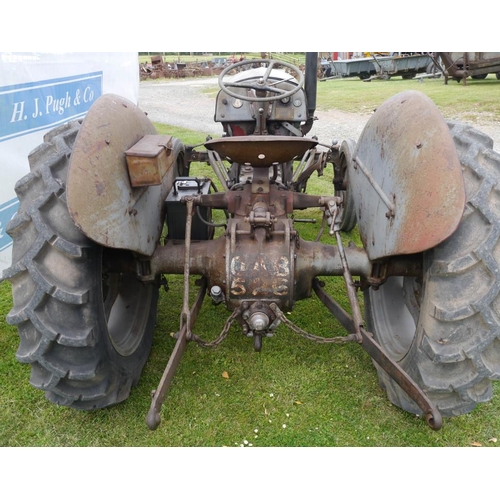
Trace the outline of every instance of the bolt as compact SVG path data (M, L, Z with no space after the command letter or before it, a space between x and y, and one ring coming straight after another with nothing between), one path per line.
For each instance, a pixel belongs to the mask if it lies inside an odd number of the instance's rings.
M252 330L261 331L265 329L269 324L269 318L265 313L261 312L254 312L248 320L249 325Z
M222 290L218 285L213 285L210 291L210 295L214 303L214 304L218 304L222 302L224 298Z

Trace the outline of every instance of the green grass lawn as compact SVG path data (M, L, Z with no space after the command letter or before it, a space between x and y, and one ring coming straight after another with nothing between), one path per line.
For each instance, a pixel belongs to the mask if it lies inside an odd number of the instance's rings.
M181 278L170 280L170 292L162 294L153 350L140 382L127 401L113 408L91 412L80 412L48 403L42 392L29 386L29 369L15 360L17 337L15 329L2 323L0 339L2 351L0 370L3 376L0 404L1 417L0 444L4 446L273 446L383 447L406 446L496 446L492 439L500 436L498 384L493 402L484 404L468 415L446 420L441 432L432 431L422 419L404 412L391 405L380 388L369 356L357 345L317 345L280 326L274 338L266 340L261 353L254 352L250 341L233 329L227 340L216 350L205 350L192 343L183 358L162 410L162 423L154 433L147 428L145 418L150 402L150 393L157 385L174 344L170 334L178 328L182 299ZM342 335L341 329L316 300L298 303L290 318L300 326L318 335ZM206 305L193 331L208 339L214 339L222 328L227 315L224 309ZM5 283L0 286L2 318L10 307L9 288Z
M451 118L474 122L480 119L484 121L498 121L500 117L500 81L492 74L483 80L474 80L469 78L466 85L450 80L446 86L443 78L422 80L414 79L404 80L400 77L394 77L389 80L376 79L369 82L362 81L357 78L335 79L318 82L317 108L321 110L338 109L349 112L362 113L371 113L385 100L399 92L406 90L417 90L424 93L433 100L446 118Z
M423 419L404 412L392 405L379 385L370 357L359 345L321 345L304 339L281 325L273 338L264 340L262 352L255 353L251 342L233 326L227 339L217 349L207 350L190 343L178 370L161 412L163 422L155 432L150 431L144 422L151 400L151 391L156 388L175 343L171 333L178 329L182 300L182 277L169 277L170 291L161 293L153 349L140 381L127 401L112 408L90 412L80 412L48 403L42 392L29 385L29 367L16 362L15 355L18 344L17 329L6 324L5 317L12 306L9 283L0 283L0 371L2 378L0 393L0 447L345 447L496 447L500 438L500 383L494 382L494 399L465 416L445 419L442 431L432 431ZM322 107L333 106L343 95L344 106L352 111L363 101L367 107L377 106L386 94L419 83L393 80L388 82L332 81L319 83L319 101ZM299 302L288 318L315 335L334 336L343 335L342 328L315 298ZM214 307L207 300L193 331L206 339L216 339L229 313L222 306ZM464 87L452 82L446 87L441 83L427 81L418 88L431 89L450 101L446 106L453 106L456 99L465 110L474 107L460 101L485 83L491 91L494 86L486 81ZM191 144L203 142L206 135L157 124L160 133L174 135ZM311 209L301 216L318 218L318 224L297 223L298 230L304 239L315 239L322 213ZM328 278L326 288L344 307L348 306L341 278ZM311 179L312 192L331 192L332 172L326 172L324 177ZM205 165L198 165L192 174L209 175ZM493 113L499 112L493 97L486 98ZM357 232L345 237L359 243ZM493 92L500 91L500 81ZM332 241L325 234L322 241ZM331 104L323 104L328 96Z

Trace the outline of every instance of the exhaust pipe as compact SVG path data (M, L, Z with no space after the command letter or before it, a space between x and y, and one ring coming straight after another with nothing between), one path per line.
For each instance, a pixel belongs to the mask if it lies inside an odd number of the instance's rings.
M305 75L305 82L304 86L307 99L308 107L308 118L313 119L316 107L317 87L317 76L318 52L306 52Z

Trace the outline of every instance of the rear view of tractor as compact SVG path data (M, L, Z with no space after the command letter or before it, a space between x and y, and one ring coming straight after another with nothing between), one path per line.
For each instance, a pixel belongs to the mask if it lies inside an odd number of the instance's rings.
M357 140L350 138L323 144L308 136L313 127L316 98L317 54L307 53L305 74L288 63L267 59L238 62L220 74L214 119L221 123L223 136L192 147L171 136L159 136L146 115L126 99L107 93L97 101L82 122L69 123L47 134L44 143L30 154L31 172L15 186L21 207L7 229L14 241L12 266L2 275L12 283L14 305L6 320L19 328L18 360L31 365L31 383L55 403L85 410L107 407L125 400L138 380L151 350L159 290L165 275L184 275L183 302L175 346L147 413L147 425L154 430L160 423L161 407L177 367L189 343L215 347L230 334L243 333L259 352L279 328L287 327L305 337L323 343L356 342L369 353L390 401L405 410L425 417L431 428L440 429L443 417L463 414L492 397L491 381L500 377L500 277L498 241L500 230L497 190L500 162L488 137L460 123L446 123L435 105L421 93L410 91L395 95L378 108ZM346 336L322 338L293 324L287 316L297 301L309 299L313 292L346 329ZM322 209L332 243L303 240L294 224L294 214L311 207ZM227 319L215 341L207 342L196 334L196 319L205 299L227 309ZM350 313L324 291L320 278L326 276L343 276ZM319 195L306 192L310 176L330 170L333 174L332 190ZM358 226L363 248L342 245L341 233ZM195 162L210 163L214 179L194 177L190 167ZM199 276L196 299L191 303L191 276ZM212 217L214 211L225 214L223 222L214 222ZM364 314L357 297L364 294Z

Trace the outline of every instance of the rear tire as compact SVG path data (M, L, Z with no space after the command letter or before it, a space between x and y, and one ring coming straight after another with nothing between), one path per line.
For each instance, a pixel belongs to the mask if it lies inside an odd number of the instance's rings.
M498 182L500 177L500 156L492 150L493 142L489 137L470 127L453 122L450 127L463 169L467 200L463 216L458 228L446 241L423 254L423 279L392 277L376 291L371 289L365 292L365 307L367 327L392 359L396 361L428 395L444 416L452 416L470 412L479 403L490 400L492 396L491 379L500 379L500 219ZM376 366L381 384L386 390L392 403L411 413L422 414L416 405L383 370Z
M47 133L43 144L34 150L29 157L31 172L18 182L15 189L20 201L19 210L9 225L7 232L13 239L12 265L2 275L12 283L13 307L7 317L8 323L18 327L20 342L16 357L20 362L31 364L31 385L45 391L48 400L58 404L84 410L107 407L125 400L138 380L149 355L156 318L158 288L153 284L145 285L136 279L136 275L107 271L107 264L110 254L79 231L70 217L66 202L65 184L70 155L80 124L73 122Z

